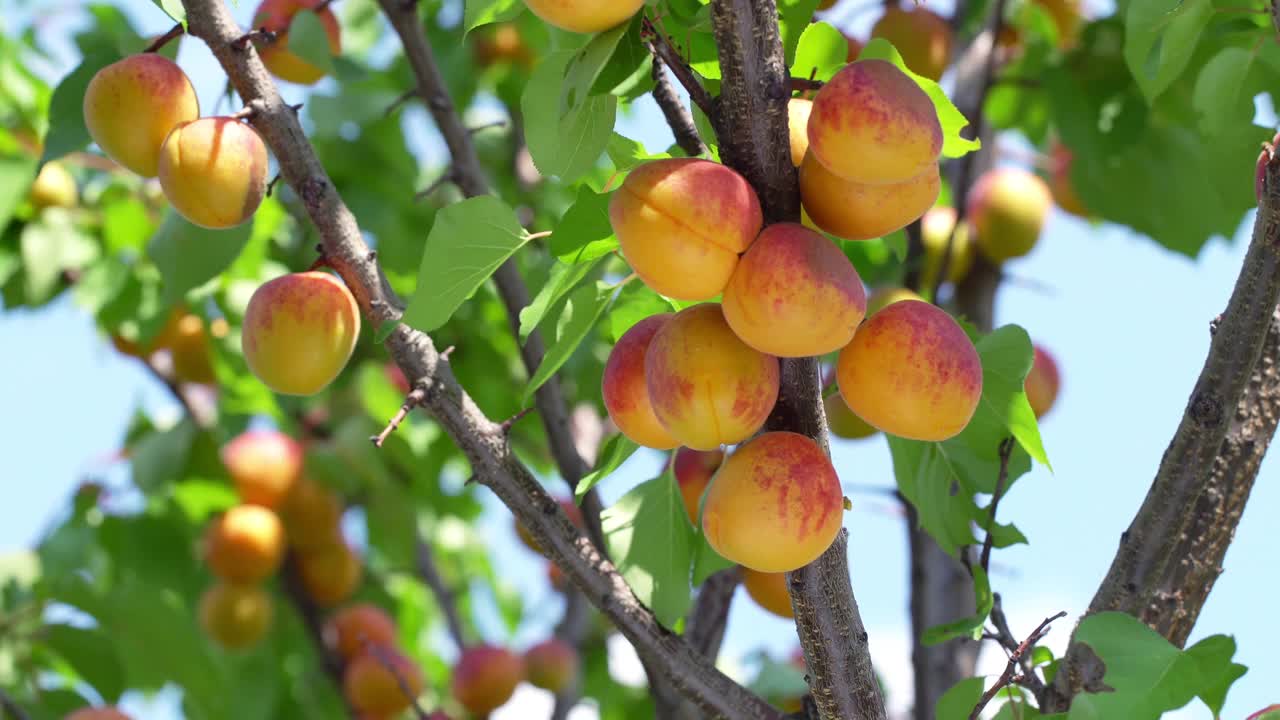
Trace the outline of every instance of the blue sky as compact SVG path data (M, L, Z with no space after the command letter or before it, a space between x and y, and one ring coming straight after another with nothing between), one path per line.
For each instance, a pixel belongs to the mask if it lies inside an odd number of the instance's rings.
M1003 596L1015 633L1026 634L1043 617L1065 609L1073 620L1086 606L1151 480L1181 414L1208 347L1208 322L1225 307L1246 247L1253 214L1243 219L1237 238L1212 240L1195 261L1174 255L1118 226L1094 227L1055 210L1035 252L1006 266L1012 278L998 294L997 324L1018 323L1057 355L1063 376L1062 394L1041 428L1056 473L1037 468L1017 484L1000 509L1002 519L1018 522L1031 544L996 552L993 585ZM174 411L167 394L97 334L90 318L64 298L37 312L3 310L0 321L0 455L5 458L0 509L0 552L29 546L64 509L73 486L119 447L127 420L139 405L156 414ZM1280 590L1275 568L1275 533L1268 517L1280 513L1280 483L1275 456L1263 463L1258 483L1192 641L1209 634L1231 633L1239 644L1236 659L1251 668L1231 693L1223 717L1238 719L1280 698L1267 678L1280 677L1280 625L1274 621L1274 598ZM891 501L850 492L855 508L847 515L853 583L894 707L902 708L910 693L904 521ZM792 624L764 613L740 593L731 615L722 664L732 673L741 656L762 646L781 656L796 646ZM9 33L40 16L41 34L60 56L51 78L75 66L70 34L83 21L77 4L0 0ZM490 496L484 531L495 547L502 574L534 600L547 597L542 569L516 543L506 511ZM886 443L881 437L834 446L835 464L845 484L892 486L892 470ZM208 110L221 88L220 73L204 46L186 41L179 56ZM642 103L618 130L657 149L671 142L652 105ZM404 120L425 165L441 165L443 152L425 113L415 108ZM648 475L658 462L656 454L640 453L601 486L608 502ZM143 33L161 33L171 22L146 0L121 3ZM538 639L558 613L547 606L514 639L517 645ZM536 711L546 698L526 689L507 709L507 717ZM140 720L173 717L171 699L134 706ZM876 13L855 13L847 0L837 10L863 30ZM992 674L1004 666L999 650L988 649L981 668ZM1060 623L1046 642L1060 651L1072 626ZM1177 718L1210 718L1203 706L1191 705ZM240 2L234 12L243 24L251 14L253 3ZM293 102L306 96L298 87L284 88ZM480 618L497 640L497 624ZM631 666L620 652L619 673Z

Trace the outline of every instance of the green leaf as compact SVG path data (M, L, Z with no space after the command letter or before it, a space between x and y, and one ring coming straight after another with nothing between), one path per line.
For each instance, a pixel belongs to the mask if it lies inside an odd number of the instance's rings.
M688 522L685 509L673 475L667 472L634 488L602 513L601 522L611 557L639 600L652 610L659 621L669 628L681 620L691 604L689 572L693 556L693 532Z
M234 261L250 238L253 226L250 221L232 228L220 230L207 229L192 224L170 208L160 227L148 243L146 252L160 271L163 278L162 293L162 304L170 305L179 300L190 290L218 277Z
M23 266L26 278L27 304L39 305L51 298L54 291L59 288L63 271L83 269L100 256L99 246L77 226L67 212L54 212L47 210L40 215L38 220L23 227L19 240Z
M79 66L62 80L54 91L49 108L50 127L46 137L41 163L83 148L92 141L84 121L83 100L88 85L92 78L101 68L118 60L122 56L106 53L86 54Z
M527 236L513 210L494 196L479 196L450 205L438 213L425 244L416 288L403 317L403 322L423 332L433 331L445 324L461 304L467 299L512 255L527 242Z
M1013 324L1003 326L979 340L975 345L982 359L983 373L983 390L979 410L988 413L1005 426L1031 458L1052 470L1039 432L1037 420L1025 395L1024 382L1033 362L1033 351L1030 337L1022 327Z
M1212 0L1133 0L1129 3L1125 17L1124 58L1141 91L1149 102L1154 101L1184 70L1191 59L1200 35L1213 16Z
M183 24L184 28L186 27L186 20L185 9L180 0L153 0L154 4L163 11L176 22Z
M41 643L60 656L91 686L108 702L116 702L126 688L124 673L117 655L115 642L100 630L81 628L63 624L47 624L42 627L39 635Z
M584 185L578 188L578 194L575 202L566 212L550 238L550 251L564 263L587 263L607 255L619 246L613 232L608 213L611 194L597 194Z
M0 228L7 226L14 212L25 199L36 176L37 159L25 153L17 153L0 155Z
M334 57L330 47L327 32L317 12L298 12L293 17L288 29L287 38L289 51L308 63L328 74L333 74L335 66Z
M116 256L111 256L91 265L83 274L74 287L73 292L76 303L95 315L113 299L123 291L129 281L130 267Z
M595 34L585 46L576 52L571 60L567 63L561 88L560 102L562 107L571 108L577 107L585 103L595 83L613 55L620 41L629 29L629 24L624 23L606 31Z
M189 418L184 418L181 422L166 431L153 431L145 436L131 448L130 454L134 484L144 492L149 494L157 491L165 484L179 479L178 475L185 465L197 432L194 422Z
M538 170L545 175L555 176L565 183L576 181L592 169L603 153L612 135L618 100L612 95L588 96L580 99L580 104L563 108L561 101L566 66L575 56L575 51L559 51L548 54L534 70L522 96L521 107L526 119L526 138L531 155Z
M1191 103L1199 115L1199 124L1202 131L1209 134L1228 132L1243 112L1248 114L1247 121L1252 119L1253 109L1252 95L1242 94L1252 62L1257 55L1241 47L1224 47L1204 65L1197 76Z
M935 706L935 717L939 720L957 720L968 717L977 705L985 689L985 679L981 677L971 677L959 681L945 692L938 700Z
M621 173L625 173L638 166L652 160L672 157L671 153L664 153L654 154L649 152L641 142L635 140L614 132L609 140L606 150L617 171ZM708 136L700 129L699 134L704 137Z
M466 0L464 18L464 29L466 34L480 25L510 20L519 16L526 6L519 0Z
M945 445L938 443L924 443L886 435L890 448L896 481L900 492L917 510L919 525L924 528L946 553L954 554L959 546L973 543L975 539L969 521L979 512L971 494L964 487L965 474L954 459L947 454Z
M599 257L590 262L573 265L557 264L553 266L550 277L527 307L523 308L519 314L520 325L519 336L522 342L526 342L530 333L540 326L552 308L556 307L567 294L578 286L599 263Z
M733 567L737 564L725 558L712 548L699 527L695 527L696 538L695 543L692 582L694 586L699 586L710 576L719 571Z
M1229 690L1236 680L1245 675L1249 668L1238 663L1230 662L1236 651L1236 644L1233 638L1223 635L1214 635L1201 640L1185 651L1185 655L1193 659L1197 664L1204 682L1197 694L1213 713L1215 718L1220 716Z
M618 295L609 311L606 321L606 330L610 341L616 343L625 332L638 322L655 314L671 312L673 309L669 301L640 281L632 280L626 284Z
M972 140L964 138L959 132L970 123L935 81L912 72L906 65L901 56L893 45L883 38L873 38L860 53L858 60L876 58L894 63L923 89L933 102L942 128L944 141L942 152L943 157L950 158L960 157L981 148L981 141L977 139Z
M579 503L589 490L612 473L626 461L640 446L621 433L617 433L607 440L600 452L595 466L592 471L582 478L575 489L575 498Z
M759 669L749 688L757 694L774 702L779 702L802 697L809 693L810 689L805 679L805 671L790 662L781 662L761 652Z
M790 67L795 62L798 54L798 45L801 41L802 35L810 25L820 0L784 0L778 3L779 15L779 28L784 48L784 61ZM845 52L847 56L848 47L846 43Z
M812 75L815 80L826 82L847 64L849 42L840 30L825 22L815 22L806 27L800 37L791 73L793 77L808 78Z
M929 647L957 637L968 637L975 640L980 639L984 625L993 607L994 598L987 575L980 565L974 564L972 568L976 610L973 615L951 622L928 628L922 635L921 642Z
M524 391L521 405L528 406L533 395L573 354L610 305L614 290L604 283L598 282L594 285L583 285L570 295L564 305L564 310L558 325L556 340L550 347Z

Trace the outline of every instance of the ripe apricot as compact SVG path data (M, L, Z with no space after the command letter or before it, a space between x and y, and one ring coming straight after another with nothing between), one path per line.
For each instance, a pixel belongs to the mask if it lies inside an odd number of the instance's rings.
M63 720L133 720L130 716L111 706L106 706L102 707L87 707L76 710L65 716Z
M263 0L256 11L253 25L277 34L274 40L259 47L259 54L263 63L272 74L280 79L299 84L312 85L324 76L324 71L289 50L289 40L288 31L296 15L301 11L316 12L326 34L330 53L335 56L341 53L341 30L336 17L328 6L316 11L322 0Z
M928 210L921 219L921 237L924 250L922 267L920 272L922 286L928 288L935 286L950 244L950 255L947 259L947 282L959 283L966 277L973 264L975 252L966 221L956 228L956 211L951 207L939 206Z
M473 47L473 55L478 65L483 68L500 63L508 63L529 66L534 63L535 55L522 37L519 27L515 23L508 22L496 24L487 28L477 30L475 43Z
M570 520L573 525L580 529L585 529L584 517L581 510L572 499L560 499L559 504ZM525 526L516 519L515 528L518 536L525 546L536 552L544 554L541 548Z
M83 100L83 113L86 127L91 137L108 157L125 168L143 177L157 177L161 147L174 126L196 120L200 115L198 99L189 78L176 63L157 53L143 53L129 56L99 70L89 82Z
M724 458L723 450L701 451L683 447L676 451L673 461L673 472L688 516L694 527L699 525L699 509L701 498L714 473L720 466Z
M1071 174L1074 158L1072 150L1056 141L1051 144L1049 153L1050 167L1048 184L1052 197L1059 208L1080 218L1089 219L1091 214L1075 190Z
M980 400L983 382L981 361L974 345L957 322L946 312L928 302L905 300L888 306L866 320L837 359L837 380L842 397L851 409L866 422L889 434L921 441L943 441L961 432L972 417Z
M936 81L940 79L949 63L952 51L953 36L949 22L936 13L922 6L913 6L909 9L890 4L872 27L871 37L886 39L899 51L907 67L917 74Z
M623 435L640 445L656 449L672 449L680 444L662 425L653 411L645 378L645 354L654 336L675 314L663 313L645 318L628 329L619 339L611 351L603 371L602 388L603 401L610 418Z
M239 225L251 218L265 196L268 153L261 136L251 127L229 116L204 118L175 126L159 149L158 176L161 188L175 210L193 224L210 229L225 229Z
M381 607L368 603L360 603L337 610L326 622L323 633L326 644L341 655L344 659L351 660L365 651L367 643L377 646L393 646L396 639L396 626L391 617Z
M544 21L553 26L576 33L595 33L613 28L630 19L644 5L644 0L610 0L604 3L597 0L524 0L530 11Z
M419 666L393 646L382 645L358 655L347 664L343 677L343 692L349 703L359 712L374 716L393 716L409 708L423 691L425 679Z
M1041 346L1034 345L1033 365L1024 382L1024 388L1029 402L1037 418L1043 417L1051 410L1055 403L1059 392L1061 382L1059 368L1052 354Z
M280 276L260 286L251 297L245 313L242 334L244 356L249 368L260 381L279 394L305 396L317 394L328 386L342 371L353 353L361 325L360 313L352 294L337 276L321 271L308 271Z
M883 287L872 291L868 298L867 318L890 304L904 300L924 300L921 296L909 289L898 287Z
M875 435L879 431L857 416L848 406L838 392L824 398L824 407L830 432L837 437L848 439L861 439Z
M308 596L322 607L332 607L349 598L359 586L363 576L363 566L360 558L344 539L327 544L298 554L299 577Z
M284 530L276 514L269 509L254 505L238 505L231 508L211 522L202 538L204 559L213 574L225 581L248 584L261 581L276 572L282 563L285 543Z
M303 466L303 449L297 441L277 430L259 429L245 431L228 442L220 451L220 456L243 502L275 509L280 508L300 477Z
M454 697L464 708L474 715L483 717L505 704L512 696L516 688L525 678L526 669L523 659L505 648L488 645L480 645L465 649L454 668L451 683L451 690Z
M812 107L812 100L800 98L792 98L788 104L788 117L791 154L793 165L797 167L801 165L809 146L808 129L808 122Z
M820 89L814 98L808 126L810 153L835 177L864 184L902 183L929 171L936 166L942 150L943 135L937 113L932 101L914 80L892 63L878 59L864 59L847 64Z
M342 501L334 492L302 475L295 482L280 507L280 516L291 546L300 550L306 550L331 544L340 537L339 525L343 511Z
M777 616L790 619L794 617L792 605L785 573L769 573L756 571L748 568L742 568L742 583L747 593L760 607Z
M924 173L899 183L873 185L843 179L830 172L824 165L816 160L812 148L802 163L799 175L801 195L805 212L816 226L829 233L848 240L862 240L880 237L900 229L919 218L937 202L941 188L940 174L936 164Z
M682 310L664 325L653 338L645 356L646 383L656 416L666 429L681 443L695 450L713 450L724 444L738 443L753 435L764 423L775 404L779 390L780 372L778 359L755 350L738 338L726 321L720 305L703 303Z
M725 320L741 340L759 351L781 357L807 357L834 352L848 343L865 314L866 296L862 282L855 268L839 247L823 236L797 223L777 223L767 227L741 259L723 294L722 307Z
M611 199L608 214L625 260L648 286L664 296L689 301L709 300L722 292L737 264L739 254L746 251L763 226L762 210L755 192L745 178L725 165L697 158L674 158L651 161L633 169Z
M580 663L578 653L574 647L557 638L551 638L529 648L523 656L529 682L537 687L558 693L567 688L573 681L577 675Z
M713 478L704 500L702 527L709 544L722 556L749 569L773 573L788 572L808 564L821 555L833 542L842 524L843 498L839 480L830 459L812 439L798 433L777 431L764 433L742 444L729 456Z
M216 375L213 365L209 330L200 316L180 307L175 309L164 329L156 336L154 348L168 350L172 364L174 377L179 381L202 384L216 383Z
M28 193L28 199L37 210L52 207L72 208L77 204L79 198L76 180L61 162L49 161L42 166Z
M234 650L247 648L257 643L269 629L273 614L272 600L268 592L258 585L235 584L220 582L208 588L202 595L198 609L199 622L206 634L222 647Z
M1049 188L1039 176L1020 168L1002 167L985 172L977 181L969 193L967 216L977 237L977 246L991 262L999 263L1028 254L1038 242L1043 226L1053 202Z

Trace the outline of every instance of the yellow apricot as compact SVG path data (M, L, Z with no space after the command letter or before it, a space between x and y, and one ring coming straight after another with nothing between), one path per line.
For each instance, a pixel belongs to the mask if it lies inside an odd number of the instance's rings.
M725 319L738 337L756 350L780 357L808 357L836 351L848 343L865 314L866 304L865 290L856 269L840 249L825 237L797 223L777 223L767 227L741 259L723 294L722 306Z
M143 177L157 177L161 148L170 131L179 124L196 120L200 115L197 97L189 78L176 63L157 53L143 53L129 56L99 70L87 86L83 100L83 112L86 127L91 137L108 157L127 169Z
M659 421L653 410L645 378L645 354L654 336L674 315L670 312L651 316L636 323L621 336L611 351L603 371L602 386L603 401L610 418L625 436L640 445L656 449L669 449L679 446L678 442Z
M248 430L235 437L221 449L220 456L243 502L275 509L280 508L300 477L303 466L303 449L299 443L287 435L276 430Z
M812 101L801 98L792 98L788 105L788 115L791 153L793 165L799 168L809 148L808 123L812 107Z
M920 175L900 183L871 185L839 178L816 160L812 148L800 167L799 181L804 210L814 224L826 232L848 240L860 240L876 238L899 230L919 218L937 202L941 189L940 173L936 164Z
M474 716L484 717L503 705L510 699L519 683L525 679L526 668L522 657L502 647L483 645L466 648L454 667L451 682L451 690L455 699Z
M893 287L883 287L873 291L868 298L867 318L889 305L904 300L924 300L921 296L907 288Z
M965 429L980 402L983 382L981 361L974 345L957 322L942 309L922 301L906 300L889 305L867 319L837 359L837 380L841 394L851 410L868 423L889 434L920 441L944 441Z
M378 717L390 717L402 712L411 706L424 689L425 679L419 666L393 646L382 645L357 656L345 668L343 679L343 692L349 703L359 712Z
M339 539L331 543L301 552L298 556L298 568L302 585L309 597L322 607L332 607L349 598L359 586L363 576L363 566L360 558L345 540Z
M157 336L154 348L168 350L173 368L173 374L178 381L202 384L211 384L217 381L212 361L212 348L210 344L209 334L201 317L182 308L176 308L167 325Z
M701 451L683 447L676 451L673 461L673 472L681 494L684 507L691 522L695 527L699 525L699 507L702 496L712 477L723 461L725 453L721 450Z
M158 173L161 189L176 211L193 224L210 229L224 229L239 225L251 218L265 196L268 155L266 147L256 130L232 117L227 116L201 119L175 126L160 149Z
M210 587L203 593L199 603L198 612L200 624L207 635L222 647L234 650L247 648L257 643L269 629L273 614L273 607L270 595L259 585L233 584L220 582Z
M772 573L789 572L808 564L820 556L836 538L842 523L843 497L839 480L829 458L813 440L796 432L778 431L764 433L739 446L726 460L713 478L704 500L702 527L708 542L723 557L753 570Z
M595 33L613 28L631 18L645 4L643 0L524 0L530 11L545 22L561 29L579 33Z
M354 350L361 324L359 309L350 291L335 275L319 271L309 271L280 276L260 286L253 294L246 309L242 331L242 343L245 359L250 369L259 380L279 394L306 396L317 394L333 382L345 367Z
M742 583L747 593L760 607L773 614L783 618L793 618L794 614L785 573L769 573L756 571L748 568L742 568Z
M963 222L956 228L956 211L951 207L937 206L925 213L921 220L921 236L924 252L920 275L923 288L932 288L936 285L943 261L950 244L950 254L947 260L947 282L959 283L966 277L972 266L975 254L975 249L971 240L967 222Z
M285 543L283 528L276 514L269 509L254 505L238 505L229 509L213 521L204 532L202 549L205 561L214 575L225 581L239 583L253 583L261 581L276 572L282 563Z
M864 59L847 64L820 89L814 98L808 126L810 154L835 177L863 184L900 183L919 176L937 165L942 149L943 136L937 113L932 101L914 80L892 63L878 59Z
M28 197L33 206L38 210L50 207L72 208L77 204L79 197L75 179L62 163L51 161L44 164L29 190Z
M747 180L726 165L695 158L673 158L648 162L632 170L610 201L609 217L625 260L648 286L664 296L689 301L709 300L722 292L737 264L739 254L745 252L764 224L758 198Z
M554 637L537 644L526 650L523 657L526 670L527 678L532 685L555 693L559 693L569 687L579 672L580 660L577 650L571 645L563 640Z
M780 372L778 359L755 350L740 340L726 322L720 305L703 302L680 311L660 329L651 342L645 358L646 383L656 416L666 429L681 443L696 450L712 451L723 444L735 444L748 438L761 428L775 404L779 390Z
M940 79L951 59L953 35L948 21L925 7L913 6L909 9L894 5L887 6L883 14L872 27L871 37L886 39L899 51L907 67L917 74L936 81Z
M830 432L837 437L848 439L861 439L873 436L880 431L867 423L851 411L838 392L824 398L824 407Z
M278 78L295 83L307 85L313 84L323 77L325 72L288 49L288 31L295 16L301 11L315 12L323 0L263 0L256 11L253 26L276 33L276 39L259 47L259 54L268 71ZM317 13L327 37L330 53L335 56L341 54L341 33L338 21L331 9L327 6L320 9Z
M341 499L328 488L302 475L297 479L284 499L279 511L290 545L295 548L304 551L325 546L337 541L340 537L340 523L343 510Z
M1055 404L1059 391L1061 382L1059 369L1053 355L1039 345L1034 345L1033 365L1024 382L1024 388L1029 402L1036 417L1040 418L1047 414Z
M977 246L991 262L999 263L1028 254L1038 242L1045 222L1053 203L1052 195L1047 185L1039 176L1020 168L1002 167L985 172L973 186L967 200L967 216L977 237Z

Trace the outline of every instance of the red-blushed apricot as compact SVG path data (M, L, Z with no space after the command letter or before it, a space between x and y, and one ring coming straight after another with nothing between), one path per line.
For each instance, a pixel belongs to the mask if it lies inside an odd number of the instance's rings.
M280 507L279 513L287 535L289 545L303 551L332 544L340 538L340 524L343 508L341 499L330 489L302 475L297 479Z
M742 583L749 597L765 610L777 616L790 619L794 617L792 605L785 573L769 573L756 571L749 568L742 568Z
M598 0L524 0L530 11L545 22L561 29L579 33L596 33L613 28L630 19L643 6L644 0L609 0L605 3Z
M695 158L676 158L651 161L634 169L610 199L609 216L623 256L640 278L653 290L668 297L690 301L709 300L722 292L737 264L739 254L745 252L762 228L763 218L758 198L747 180L726 165Z
M253 27L265 29L276 34L274 41L262 44L258 49L263 63L272 74L280 79L299 84L310 85L315 83L325 75L325 71L290 51L288 30L298 12L315 12L326 34L330 53L336 56L341 53L341 28L332 10L326 6L317 11L323 0L263 0L255 14Z
M268 155L265 143L255 129L229 116L203 118L175 126L161 146L157 174L161 188L174 209L192 224L211 229L224 229L238 226L251 218L264 198L267 183Z
M535 645L526 650L524 658L528 681L537 687L558 693L567 688L574 680L578 673L580 662L576 649L564 641L557 638L551 638Z
M344 539L297 554L300 581L308 596L322 607L332 607L348 599L358 588L363 576L363 565L360 557Z
M259 585L232 584L220 582L210 587L202 594L198 608L198 618L203 631L219 645L230 650L245 649L255 644L265 635L271 624L273 613L273 606L270 594Z
M1041 346L1034 345L1033 365L1025 380L1024 387L1028 400L1037 418L1043 417L1051 410L1055 403L1060 389L1061 382L1059 369L1054 356Z
M867 318L889 305L904 300L924 300L921 296L910 289L898 287L883 287L872 291L868 298Z
M425 679L419 666L393 646L383 645L371 648L348 662L343 675L343 692L349 703L358 711L373 716L393 716L409 708L423 691Z
M936 164L920 175L899 183L871 185L843 179L833 174L815 159L812 148L800 166L799 181L804 210L815 225L828 233L849 240L860 240L877 238L903 228L920 217L937 202L941 188L940 174Z
M909 9L895 5L890 5L872 27L871 37L886 39L899 51L907 67L917 74L936 81L940 79L951 59L953 36L949 21L925 7L912 5Z
M1089 219L1091 214L1076 192L1071 175L1074 156L1071 150L1055 140L1050 147L1050 166L1048 184L1052 196L1059 209L1084 219Z
M280 276L260 286L251 297L245 315L242 330L242 345L246 362L256 377L276 393L287 395L310 396L320 392L333 382L345 367L353 352L360 332L361 318L355 299L339 278L327 272L309 271Z
M866 302L865 290L857 271L841 249L824 236L797 223L779 223L767 226L740 261L723 294L722 307L725 320L741 340L758 351L781 357L808 357L836 351L848 343L865 314Z
M950 244L950 254L947 260L947 282L959 283L966 277L973 264L975 249L971 240L967 222L961 222L960 227L956 227L957 212L952 207L938 206L927 211L921 219L921 236L924 252L920 274L922 286L928 288L935 286Z
M1245 720L1272 720L1276 717L1280 717L1280 704L1273 704L1269 706L1249 715Z
M580 529L585 529L585 522L581 510L572 499L560 499L559 504L574 526ZM524 525L515 519L515 527L517 535L524 545L533 551L544 554L540 546Z
M325 623L323 634L326 645L349 661L364 652L368 643L377 646L391 646L395 644L397 630L394 621L382 608L369 603L360 603L345 607L335 612Z
M676 451L673 461L673 472L679 488L688 517L694 526L699 526L699 509L701 498L712 477L723 461L725 453L721 450L701 451L683 447Z
M1020 168L1002 167L985 172L973 186L967 200L967 217L977 237L977 244L982 253L992 262L999 263L1028 254L1038 242L1046 219L1053 204L1052 195L1047 185L1039 176Z
M451 683L451 690L454 697L464 708L474 715L483 717L505 704L510 699L519 683L525 679L526 670L523 658L505 648L488 645L479 645L465 649L454 668Z
M835 177L863 184L903 183L936 167L942 150L943 136L937 113L931 100L915 81L892 63L878 59L865 59L848 64L815 94L808 127L810 153Z
M640 321L624 332L611 351L603 370L602 389L603 402L610 418L623 435L640 445L662 450L675 448L680 444L661 424L654 412L645 379L645 354L654 336L675 314L663 313L650 316Z
M728 325L719 304L703 303L682 310L666 323L652 339L645 357L646 382L655 413L662 424L679 442L695 450L714 450L724 444L733 444L743 441L760 429L775 405L780 385L779 361L776 357L759 352L743 342Z
M108 157L125 168L143 177L150 178L158 175L161 147L174 126L196 120L200 115L198 99L189 78L176 63L157 53L143 53L128 56L99 70L86 87L82 109L86 127L91 137Z
M51 161L43 165L28 192L28 199L37 210L52 207L72 208L77 204L79 198L77 185L75 179L62 163Z
M400 393L407 395L412 389L408 380L404 372L399 366L392 362L389 362L384 365L384 371L387 378Z
M277 571L282 563L285 545L284 529L275 513L264 507L253 505L238 505L229 509L210 523L203 536L203 549L204 560L214 575L225 581L244 584L260 582Z
M808 564L820 556L834 541L842 525L843 497L839 479L829 458L812 439L794 432L776 431L762 434L741 445L724 462L713 478L704 500L702 528L709 543L720 555L749 569L771 573L789 572Z
M793 165L799 167L809 148L808 129L808 122L812 107L812 100L800 98L792 98L788 105L788 117L791 154Z
M303 464L303 448L296 440L277 430L259 429L245 431L228 442L220 451L220 456L237 490L242 502L277 509L281 507L301 475Z
M940 308L922 301L905 300L887 306L866 320L837 359L837 381L842 396L851 410L868 423L889 434L920 441L943 441L961 432L973 416L981 397L983 378L980 358L972 342L957 322Z
M108 706L102 707L90 707L82 708L72 712L65 716L63 720L132 720L131 716L128 715L114 707Z
M824 407L830 432L835 436L846 439L861 439L873 436L879 431L852 412L838 392L824 398Z

